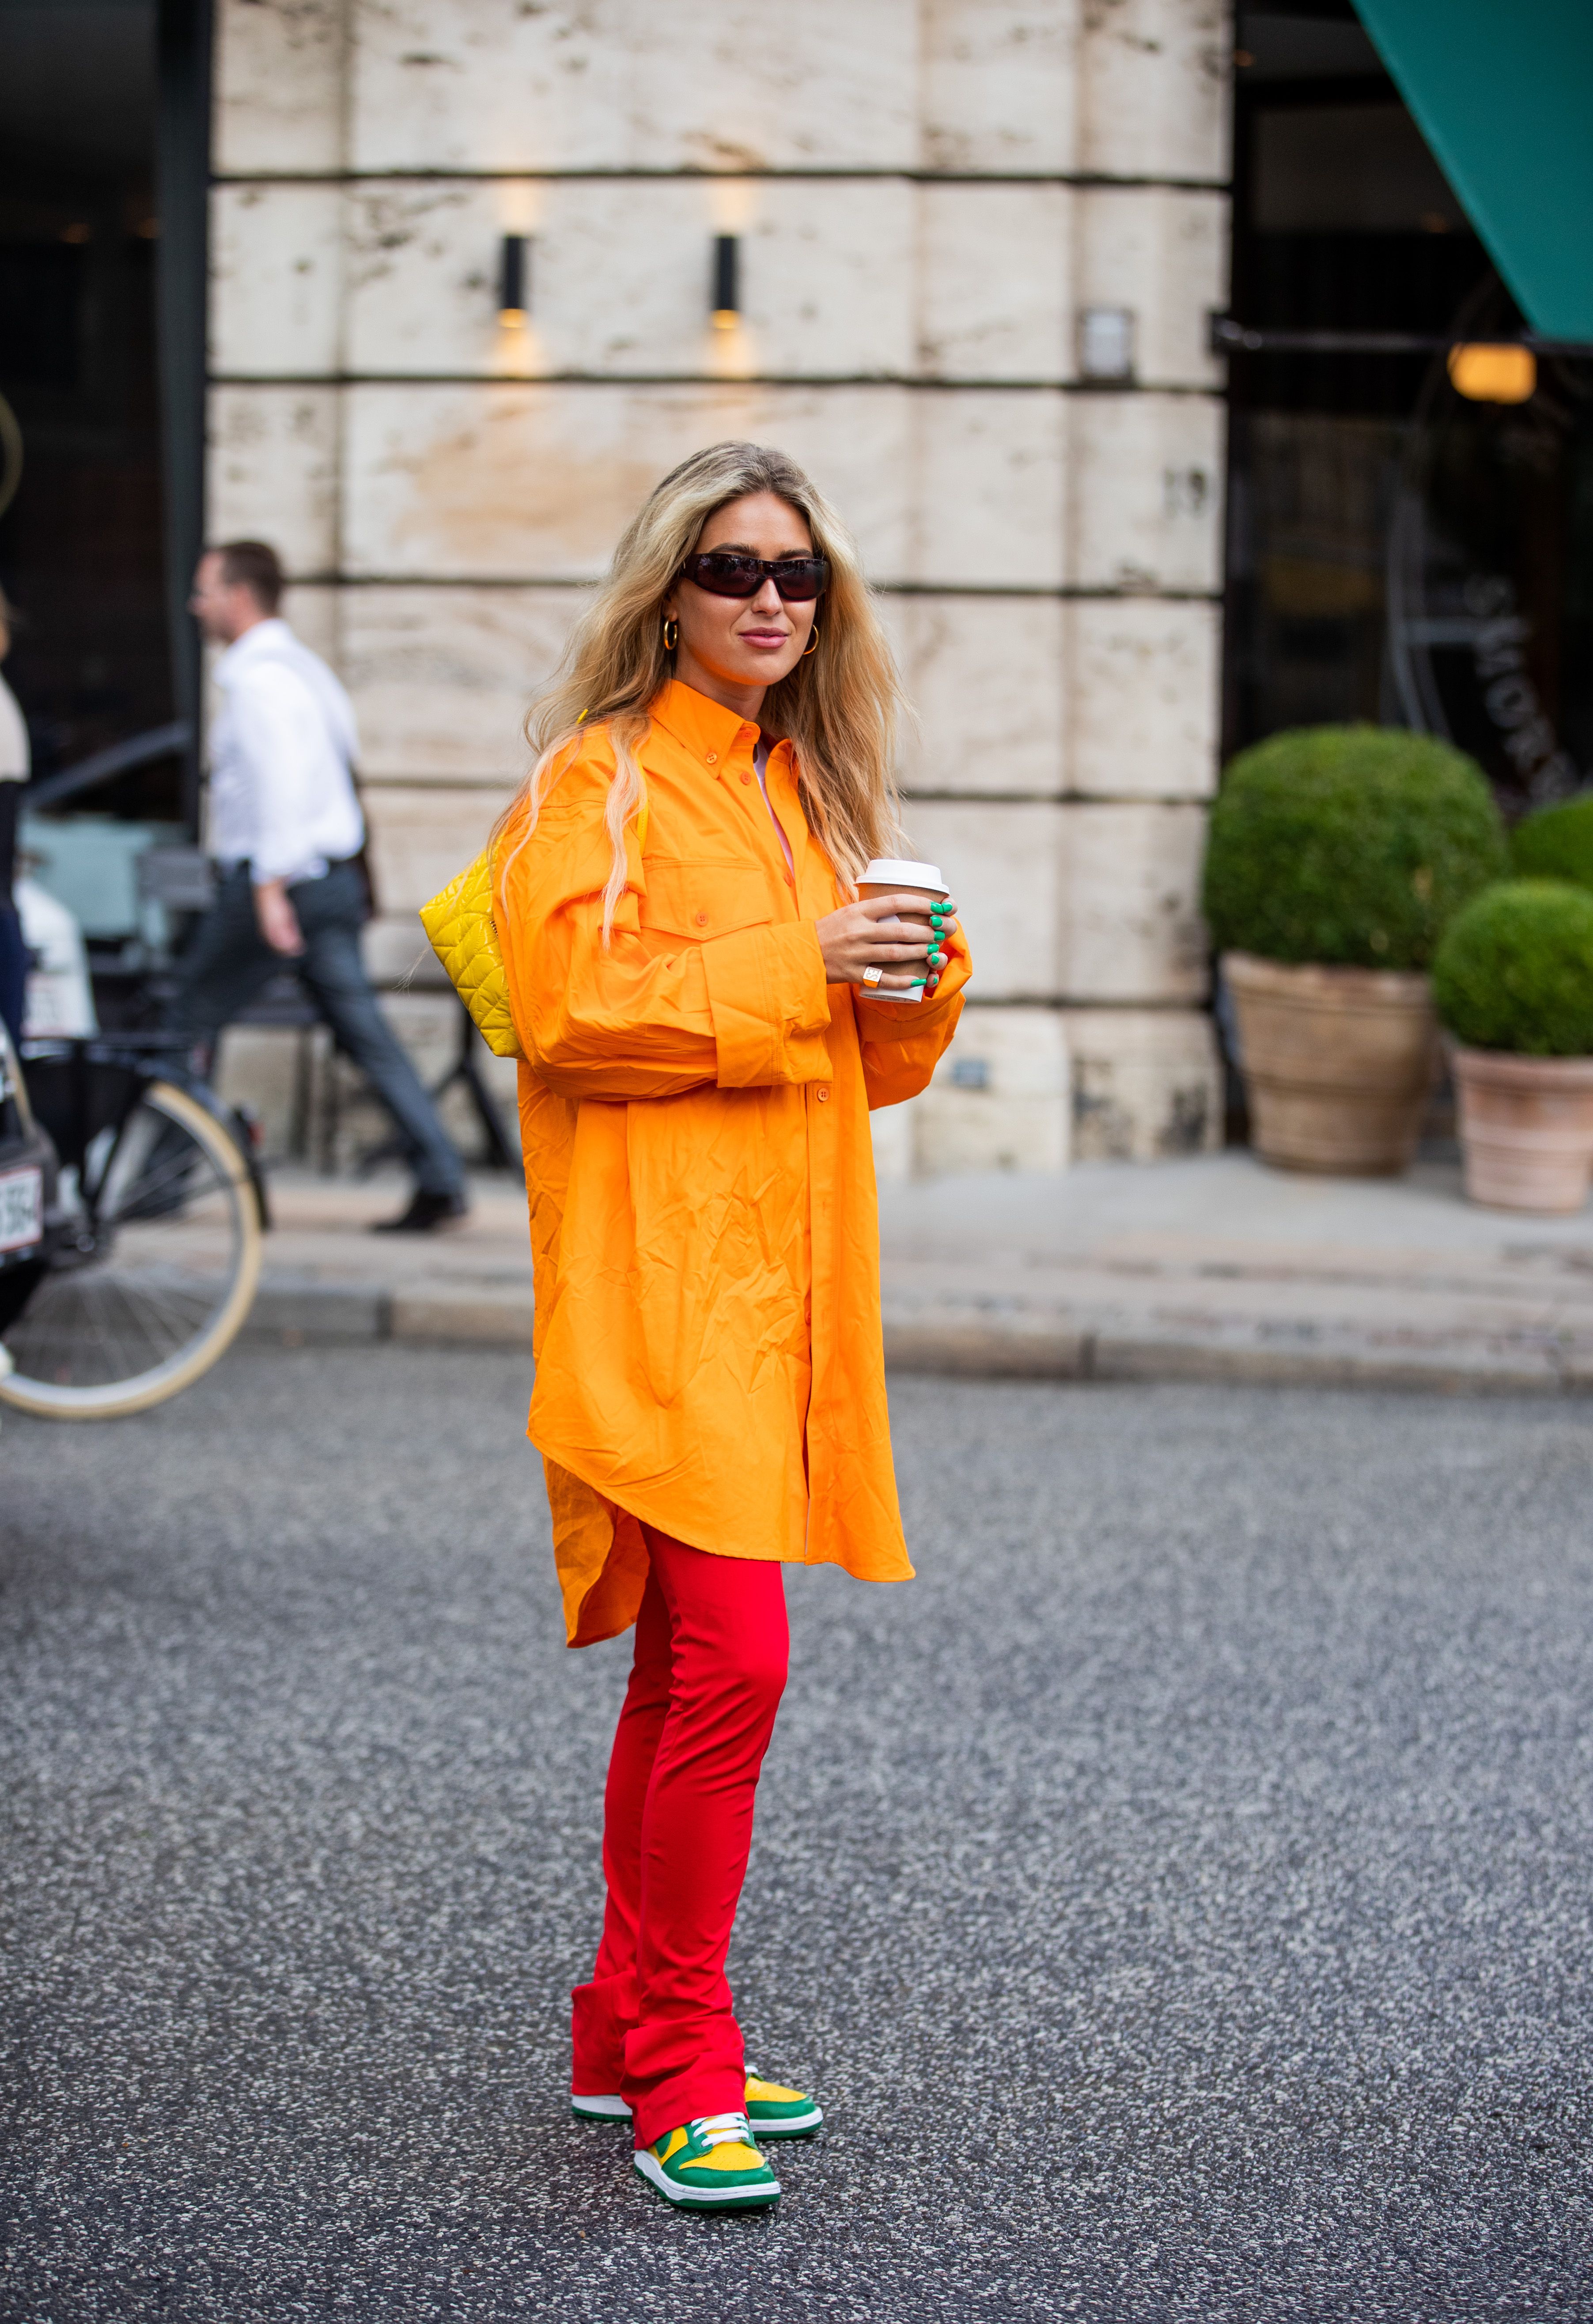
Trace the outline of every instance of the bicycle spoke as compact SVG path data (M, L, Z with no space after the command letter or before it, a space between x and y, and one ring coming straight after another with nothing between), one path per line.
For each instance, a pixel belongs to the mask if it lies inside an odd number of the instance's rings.
M155 1083L136 1102L115 1130L97 1142L82 1224L96 1248L63 1252L5 1336L14 1364L13 1401L37 1395L36 1409L82 1412L137 1408L144 1385L213 1360L241 1318L235 1296L242 1281L253 1282L259 1262L259 1231L244 1164L224 1128L199 1113L180 1091Z

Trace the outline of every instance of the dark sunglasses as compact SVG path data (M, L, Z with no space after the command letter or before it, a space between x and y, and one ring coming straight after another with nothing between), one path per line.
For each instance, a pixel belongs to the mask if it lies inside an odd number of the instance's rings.
M730 598L752 598L767 580L771 578L782 601L808 602L819 596L828 583L828 561L822 557L766 560L733 552L705 552L686 558L680 574L711 594Z

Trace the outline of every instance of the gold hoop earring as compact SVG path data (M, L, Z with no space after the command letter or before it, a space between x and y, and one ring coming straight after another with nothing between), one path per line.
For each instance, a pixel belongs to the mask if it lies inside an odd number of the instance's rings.
M663 641L666 652L673 652L677 647L679 636L679 624L677 619L666 614L663 621Z
M800 658L806 659L816 651L819 637L819 626L815 622L810 633L810 639Z

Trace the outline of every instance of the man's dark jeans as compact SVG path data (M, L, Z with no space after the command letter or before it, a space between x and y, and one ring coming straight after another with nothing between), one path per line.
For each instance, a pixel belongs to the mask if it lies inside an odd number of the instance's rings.
M293 967L341 1047L366 1076L398 1126L419 1189L443 1196L464 1193L463 1167L405 1050L387 1023L364 967L359 939L365 909L363 881L354 864L342 864L288 889L306 948L291 960L271 950L258 929L250 873L246 866L222 876L215 900L182 963L182 983L170 1011L170 1023L199 1044L213 1045L224 1027L285 966Z

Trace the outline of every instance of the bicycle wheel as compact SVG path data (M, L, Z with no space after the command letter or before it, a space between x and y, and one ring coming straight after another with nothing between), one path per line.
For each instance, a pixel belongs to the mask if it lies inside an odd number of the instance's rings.
M262 1255L259 1211L245 1160L227 1131L191 1096L167 1082L147 1084L120 1126L101 1132L88 1148L77 1200L76 1231L52 1256L47 1272L4 1337L13 1369L0 1379L0 1402L47 1418L102 1418L136 1413L180 1391L213 1364L236 1335L253 1299Z

